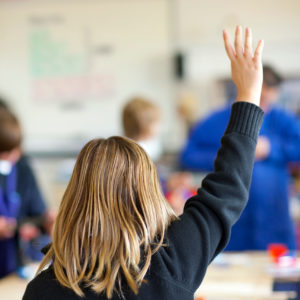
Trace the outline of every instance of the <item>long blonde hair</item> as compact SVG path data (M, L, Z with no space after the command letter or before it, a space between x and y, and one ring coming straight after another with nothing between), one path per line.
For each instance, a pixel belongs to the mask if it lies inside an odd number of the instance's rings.
M177 218L162 194L155 167L150 159L143 149L134 142L126 138L118 137L112 137L107 139L96 139L88 142L80 152L69 183L64 194L54 226L53 241L49 250L40 265L38 273L51 261L57 279L62 285L72 289L78 296L83 296L82 287L88 287L97 293L105 293L107 298L111 298L114 292L122 294L121 284L123 278L134 293L138 293L138 289L143 281L151 261L151 257L163 244L165 231L170 222Z

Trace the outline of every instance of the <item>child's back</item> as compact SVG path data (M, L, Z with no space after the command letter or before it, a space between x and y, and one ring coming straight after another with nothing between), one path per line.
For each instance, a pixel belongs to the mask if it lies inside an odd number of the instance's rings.
M40 270L50 263L50 267L38 275L28 286L23 300L44 299L80 299L81 295L88 299L171 299L192 300L195 291L201 283L209 264L218 253L223 250L229 240L231 227L239 217L247 202L257 137L262 120L263 112L258 106L261 86L261 42L253 58L250 49L250 31L246 30L245 54L241 45L241 29L237 27L235 52L231 46L225 31L224 36L226 48L232 62L234 79L241 97L233 106L229 123L221 142L213 173L209 174L203 181L197 195L189 199L186 203L183 215L178 219L169 207L161 193L159 183L153 163L143 149L129 139L117 137L89 141L80 152L69 184L63 198L54 229L53 240L41 265Z

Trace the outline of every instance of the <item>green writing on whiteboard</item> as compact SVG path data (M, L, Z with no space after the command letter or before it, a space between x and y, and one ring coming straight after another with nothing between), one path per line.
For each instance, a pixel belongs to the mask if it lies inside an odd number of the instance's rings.
M67 40L57 39L51 33L50 29L46 28L33 28L30 33L29 37L30 69L33 77L55 77L71 75L79 75L85 73L87 58L85 54L77 53L73 53L68 44Z

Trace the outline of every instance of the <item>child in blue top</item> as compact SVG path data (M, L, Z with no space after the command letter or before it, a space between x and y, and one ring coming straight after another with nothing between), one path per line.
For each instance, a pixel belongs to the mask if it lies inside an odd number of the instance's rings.
M0 109L0 278L12 272L16 271L20 263L19 239L18 236L19 232L27 226L27 232L32 230L33 227L32 222L39 226L48 221L46 215L46 206L39 189L32 170L26 157L22 155L21 146L22 135L20 126L16 117L6 108L2 106ZM31 225L27 224L29 217Z
M240 219L233 227L231 239L226 249L231 250L265 250L270 243L284 243L291 249L296 249L294 226L289 212L288 193L289 175L287 166L291 162L300 161L300 124L296 116L273 105L279 96L279 87L282 79L271 67L263 66L264 79L261 97L261 106L265 112L264 119L258 140L255 156L256 160L254 167L249 202ZM197 124L192 131L181 155L181 164L185 169L209 171L213 170L213 163L219 147L220 141L230 116L230 106L228 105Z

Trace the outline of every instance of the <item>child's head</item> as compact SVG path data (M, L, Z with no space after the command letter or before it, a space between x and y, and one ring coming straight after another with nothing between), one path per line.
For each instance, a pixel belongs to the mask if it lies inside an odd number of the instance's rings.
M41 267L54 258L53 265L56 276L60 283L72 289L78 294L82 294L79 284L86 284L97 292L104 292L109 299L115 290L119 290L121 279L126 281L131 289L136 292L143 279L150 264L151 256L162 244L166 227L175 217L174 213L164 199L154 165L149 157L141 147L129 139L120 137L113 137L106 139L99 139L93 140L86 144L79 154L69 183L63 197L57 218L55 222L53 236L53 244L43 262Z
M134 140L139 141L150 139L158 135L158 130L160 119L160 112L157 106L149 101L142 98L134 98L125 105L123 110L123 114L122 118L124 131L126 136Z
M6 108L0 108L0 160L9 162L14 163L19 159L20 153L20 149L22 138L22 134L20 125L15 115Z
M280 94L280 86L283 80L279 73L273 68L271 66L265 65L263 67L263 83L261 95L261 105L263 109L268 110L269 107L279 98Z

